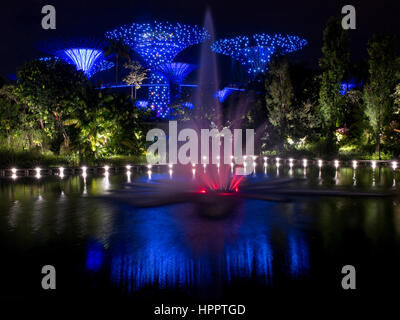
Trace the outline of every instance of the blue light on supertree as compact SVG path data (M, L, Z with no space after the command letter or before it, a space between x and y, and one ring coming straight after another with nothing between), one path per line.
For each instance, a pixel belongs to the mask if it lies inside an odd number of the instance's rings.
M129 25L122 26L113 30L106 32L105 36L110 39L121 40L128 45L142 57L150 71L150 82L156 85L149 88L149 106L153 109L157 109L157 114L161 117L167 117L169 113L168 107L170 100L168 84L168 79L163 75L161 75L157 69L161 64L171 63L178 53L192 45L198 44L206 40L210 36L205 28L177 23L161 22L156 21L152 23L133 23Z
M182 84L187 75L197 68L198 67L192 64L176 62L177 63L173 62L174 63L168 63L162 64L156 67L156 70L160 73L172 83L177 84Z
M46 57L42 57L38 58L39 61L46 62L50 62L50 63L52 62L59 61L59 58L54 56L48 56Z
M148 107L148 101L143 100L139 100L136 102L136 106L139 108L144 109Z
M301 49L308 44L306 40L295 35L267 34L263 33L261 34L256 34L250 37L244 36L239 36L234 38L218 40L211 47L215 52L230 56L234 59L239 61L242 65L246 67L250 76L254 76L260 73L266 72L272 56L277 53L282 54L287 54Z
M103 59L103 60L95 64L91 70L91 72L89 78L93 76L93 75L106 70L110 69L114 67L114 63L110 61Z
M155 85L149 86L149 97L148 101L149 103L149 107L152 111L156 111L156 116L164 118L169 116L169 110L168 106L170 102L169 86L166 79L162 76L155 72L151 72L149 78L150 83Z
M216 98L217 98L219 102L223 103L225 101L227 97L235 91L233 88L226 87L222 89L217 91L216 94Z
M181 103L182 106L188 109L192 109L194 108L194 104L190 102L185 102Z
M229 96L234 92L242 92L245 90L233 87L224 87L223 89L216 91L215 96L216 100L217 98L220 103L223 103L227 98Z
M63 60L68 63L74 65L79 70L83 71L88 78L90 78L97 73L112 68L114 64L106 60L103 53L103 49L105 45L103 40L96 39L74 38L75 39L57 40L44 42L39 45L41 50L52 54L56 57Z
M190 46L201 43L209 37L207 30L197 26L187 25L178 23L160 22L156 22L143 24L133 23L129 25L125 25L111 31L106 32L105 35L107 38L121 40L143 57L149 67L154 67L161 64L171 62L178 53Z
M174 99L179 99L181 95L181 85L188 74L198 67L192 64L176 62L177 63L165 63L157 66L156 71L161 74L164 78L168 80L168 82L170 89L170 95Z

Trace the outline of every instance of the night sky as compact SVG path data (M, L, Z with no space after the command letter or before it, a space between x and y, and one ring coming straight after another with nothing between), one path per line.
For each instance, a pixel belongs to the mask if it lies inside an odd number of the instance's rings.
M13 1L2 1L0 13L0 23L3 40L0 49L0 75L6 77L10 74L15 74L17 68L26 61L44 55L35 48L36 41L54 37L75 36L102 36L106 30L131 22L145 22L155 20L166 20L192 24L203 24L204 14L207 6L212 10L217 38L261 32L273 32L297 34L309 40L309 45L295 57L313 67L317 66L317 62L321 51L322 31L329 16L341 16L342 5L351 4L356 7L357 17L357 30L351 31L351 53L353 61L366 57L365 43L373 33L395 33L400 40L400 0L374 0L344 1L332 0L290 1L286 0L274 1L265 0L219 1L185 0L123 0L101 1L81 0L77 1L73 0L63 1L11 0ZM42 30L41 25L41 7L47 4L55 5L57 15L57 30ZM186 53L182 53L183 61Z

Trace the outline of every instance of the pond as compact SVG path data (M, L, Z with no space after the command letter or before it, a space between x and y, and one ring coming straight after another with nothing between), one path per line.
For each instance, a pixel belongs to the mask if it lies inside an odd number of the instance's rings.
M137 180L147 183L148 175L100 175L6 179L0 180L0 236L2 285L0 291L0 297L11 299L40 299L51 296L56 301L62 298L120 299L135 302L147 312L158 301L197 303L201 301L231 301L260 307L260 300L291 296L296 300L318 295L333 296L349 295L341 288L341 270L344 265L353 265L357 271L357 295L384 293L388 286L398 287L400 283L400 207L398 197L337 197L303 196L287 202L274 202L246 199L240 202L229 216L222 219L209 219L199 216L191 203L185 203L149 208L134 208L128 205L103 201L99 196L124 188L126 182ZM269 166L246 178L251 182L278 177L293 177L301 179L298 185L311 188L392 192L397 189L398 173L387 167L373 169L369 167L350 168L318 167L296 168ZM41 290L41 267L50 264L57 269L57 294ZM151 179L170 179L169 175L152 174Z

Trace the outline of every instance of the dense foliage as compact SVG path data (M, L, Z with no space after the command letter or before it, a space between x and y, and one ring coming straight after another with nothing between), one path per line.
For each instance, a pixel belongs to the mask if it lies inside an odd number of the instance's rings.
M396 84L396 70L397 70L395 37L386 35L374 35L368 44L369 64L369 76L368 81L364 88L364 94L365 112L371 129L375 137L377 151L380 158L382 129L390 123L393 116L394 108L393 92Z
M172 117L189 125L222 126L256 129L256 150L269 154L295 155L299 154L317 157L338 157L385 158L400 156L400 71L395 38L390 35L374 35L367 44L368 60L351 63L348 31L343 30L339 20L332 18L328 22L322 36L323 41L322 52L317 71L302 64L293 64L289 59L278 54L272 58L266 74L259 74L243 87L243 91L235 91L220 105L216 104L213 88L193 94L183 91L180 98L170 105ZM0 165L15 163L22 159L53 163L65 162L73 164L125 157L143 157L146 149L145 135L149 126L154 127L154 115L136 108L136 91L147 77L146 72L137 62L132 62L128 48L121 42L111 40L105 51L105 55L116 59L116 79L118 83L118 61L122 58L129 62L124 65L130 72L123 80L131 86L131 94L97 90L82 72L63 62L49 59L45 61L34 60L25 64L17 74L18 82L11 85L0 77ZM200 97L203 102L193 108L189 101L197 101Z
M263 151L269 152L273 150L283 153L308 153L313 156L338 156L347 157L354 156L368 158L396 157L400 155L400 114L399 110L400 100L399 65L396 53L396 39L390 35L374 35L368 43L368 61L350 64L348 31L343 30L338 20L333 18L329 20L323 35L322 57L319 61L320 70L316 73L312 70L299 65L293 65L286 59L279 58L272 60L266 80L266 106L269 122L272 128L267 135L269 139Z
M18 73L18 81L15 86L7 85L0 88L0 108L1 116L0 123L1 147L3 151L28 152L37 152L53 155L63 155L71 162L89 161L119 155L142 155L145 150L145 120L151 115L132 106L129 96L121 94L114 94L95 89L82 72L77 72L73 66L57 61L39 61L35 60L27 63Z

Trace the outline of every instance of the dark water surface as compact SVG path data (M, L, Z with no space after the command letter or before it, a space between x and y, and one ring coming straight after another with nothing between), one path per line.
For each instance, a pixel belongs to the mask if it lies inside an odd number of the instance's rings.
M180 204L154 208L136 209L126 205L107 203L95 197L113 190L122 189L127 181L140 177L121 175L83 176L60 177L4 179L0 180L0 231L1 281L0 296L2 300L51 299L88 299L106 301L126 301L139 306L150 319L153 306L158 302L170 303L233 302L248 305L249 313L277 300L294 301L306 301L310 298L345 299L381 296L400 287L400 206L398 197L374 198L337 197L304 197L288 203L278 203L255 200L243 200L227 219L209 220L199 216L191 204ZM307 177L306 185L334 189L389 191L396 190L397 173L390 168L359 168L355 171L351 168L323 168L322 172L312 167L304 171L301 167L291 170L281 167L278 173L280 177ZM41 267L48 264L54 265L57 271L57 289L52 293L41 289ZM344 291L341 286L341 267L349 264L355 266L357 273L357 288L354 292ZM277 176L277 167L269 167L266 176L262 167L254 180Z

